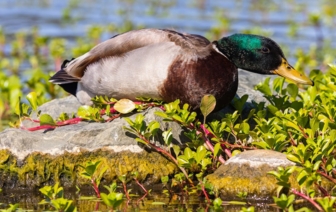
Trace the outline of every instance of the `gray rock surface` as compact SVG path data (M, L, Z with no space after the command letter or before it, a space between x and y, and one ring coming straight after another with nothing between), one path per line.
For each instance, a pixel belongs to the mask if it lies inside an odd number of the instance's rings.
M267 102L267 101L260 92L254 89L254 86L264 81L267 77L271 77L271 80L279 76L273 75L264 75L248 72L244 70L239 70L239 84L237 94L240 97L246 94L250 95L247 101L248 102L253 102L251 101L260 102Z
M129 150L133 152L140 152L142 150L132 136L126 133L122 126L129 126L123 118L118 118L108 123L94 123L82 122L77 124L60 127L54 130L47 131L43 130L32 132L20 129L7 129L0 133L0 149L8 149L21 160L32 152L48 153L54 155L61 154L65 151L77 153L80 149L91 150L95 150L101 148L108 148L117 152L125 150ZM65 98L53 100L39 107L41 114L47 113L56 119L61 113L76 114L77 110L81 105L74 96L70 96ZM254 85L263 81L266 76L243 71L239 71L239 78L240 81L237 95L241 96L245 94L249 94L249 101L266 101L263 97L261 93L253 89ZM144 112L146 122L154 120L161 122L162 130L173 129L173 135L177 142L181 142L181 128L175 123L162 122L161 118L154 115L155 109L150 109ZM26 121L22 123L26 127L36 126L39 124L28 121ZM229 106L223 112L232 112L235 110ZM134 114L129 117L134 120L137 114ZM35 113L31 118L37 118ZM248 109L249 104L246 104Z
M97 123L81 122L77 124L70 125L59 127L53 130L40 130L31 132L26 130L11 128L0 133L0 149L8 149L20 160L24 159L29 153L36 152L47 153L53 155L58 155L65 152L76 153L82 150L86 150L93 151L102 148L113 150L115 152L125 151L128 150L132 152L140 152L144 149L138 145L133 136L124 129L123 126L129 126L127 122L122 118L117 118L111 122L103 123ZM69 114L76 113L80 105L75 97L71 96L51 101L43 105L39 109L42 114L47 113L56 119L63 111ZM161 118L155 115L155 111L160 110L157 108L152 108L142 112L145 117L145 121L148 123L154 119L160 122L162 131L172 128L175 142L181 142L182 135L180 126L176 123L172 122L163 122ZM39 124L30 121L26 121L22 124L26 127L31 127ZM127 117L134 120L138 113ZM33 114L33 119L37 116Z
M270 200L272 196L276 194L276 190L278 186L275 177L271 176L268 172L273 171L277 171L277 166L286 167L296 165L287 159L285 154L269 150L251 150L249 151L243 152L231 158L218 168L214 173L207 176L207 180L217 188L222 198L231 200L237 198L236 195L240 192L247 192L248 195L257 197L261 200ZM298 186L294 178L290 179L293 187Z
M278 152L269 150L260 149L258 150L245 151L231 158L227 161L226 161L225 165L230 165L241 166L247 164L251 167L253 167L257 168L266 164L271 167L275 167L276 168L280 166L284 167L291 166L295 165L295 163L290 161L287 159L285 154Z

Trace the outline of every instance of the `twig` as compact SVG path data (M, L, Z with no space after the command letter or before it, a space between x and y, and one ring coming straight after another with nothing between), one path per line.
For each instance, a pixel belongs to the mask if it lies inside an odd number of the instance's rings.
M129 193L128 194L126 183L122 181L123 189L128 200L129 202L130 198Z
M204 185L202 181L200 181L201 186L202 190L203 193L209 205L211 202L211 201L207 193Z
M147 194L148 192L146 188L134 177L133 179L134 179L137 184L138 185L139 185L142 190Z
M336 184L336 179L333 178L325 173L318 170L317 169L317 173L318 173L324 177L331 181L335 184Z
M308 196L294 189L291 189L292 193L303 198L304 199L305 199L311 203L317 210L322 211L324 210L317 204L319 203L317 203L312 199Z

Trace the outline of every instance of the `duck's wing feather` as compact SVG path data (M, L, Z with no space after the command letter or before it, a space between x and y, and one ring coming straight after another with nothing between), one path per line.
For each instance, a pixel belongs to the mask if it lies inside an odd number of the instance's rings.
M183 34L172 30L162 29L142 29L132 31L117 35L99 44L83 55L71 61L62 68L62 72L52 77L51 81L58 84L70 82L79 81L88 66L101 60L108 57L119 57L133 50L158 43L175 42L175 45L182 47L184 55L190 52L190 55L196 55L202 57L202 53L202 49L210 44L209 40L199 35Z

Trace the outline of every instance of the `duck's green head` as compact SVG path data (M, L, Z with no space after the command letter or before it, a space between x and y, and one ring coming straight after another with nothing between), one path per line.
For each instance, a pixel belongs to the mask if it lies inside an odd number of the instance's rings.
M249 71L262 74L277 74L293 81L300 84L304 84L313 85L313 81L301 73L295 70L287 61L281 49L277 43L270 39L266 37L256 35L246 34L235 34L228 37L225 37L217 41L217 48L235 64L239 68Z

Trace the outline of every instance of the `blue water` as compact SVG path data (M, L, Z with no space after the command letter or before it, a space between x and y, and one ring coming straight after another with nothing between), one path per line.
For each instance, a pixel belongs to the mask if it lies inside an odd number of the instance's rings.
M307 51L312 46L322 45L318 38L322 35L325 42L329 41L333 47L336 47L336 32L333 27L336 23L335 17L332 23L325 16L322 8L330 6L333 11L336 5L332 0L317 1L313 0L240 0L233 1L221 0L163 0L159 1L172 5L167 9L161 8L154 9L154 14L149 14L150 4L157 1L152 0L40 0L0 0L0 25L9 36L19 31L30 31L33 26L38 26L41 35L45 36L66 38L70 40L79 37L84 36L89 26L93 24L105 25L109 24L122 25L126 18L130 20L136 25L142 25L146 27L161 28L168 28L186 32L209 36L206 32L219 24L217 15L229 21L229 28L221 36L227 35L258 27L264 31L284 48L286 53L294 54L294 50L299 47ZM77 6L71 10L71 17L78 20L71 24L63 24L61 15L71 2L79 2ZM309 22L309 15L313 13L324 15L321 24L321 33ZM289 22L295 22L298 28L297 37L289 37ZM101 40L107 39L113 35L105 33ZM127 11L125 16L120 15L120 10ZM266 8L262 10L257 8Z

